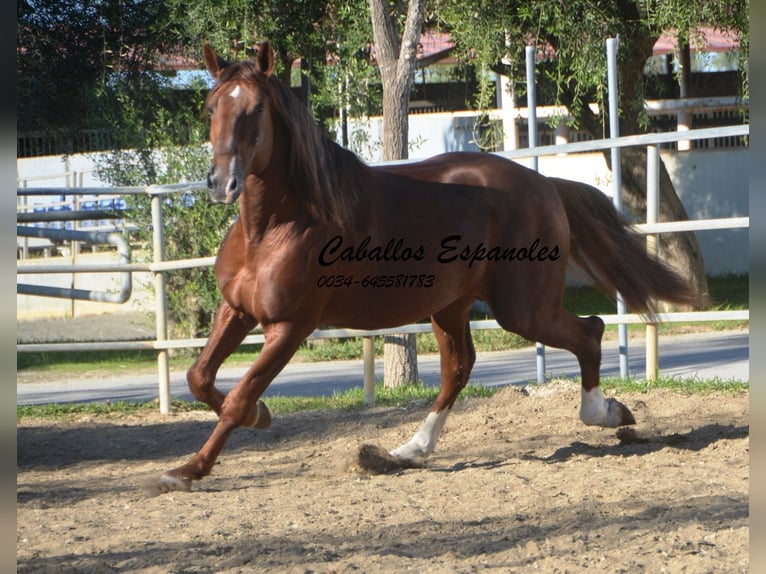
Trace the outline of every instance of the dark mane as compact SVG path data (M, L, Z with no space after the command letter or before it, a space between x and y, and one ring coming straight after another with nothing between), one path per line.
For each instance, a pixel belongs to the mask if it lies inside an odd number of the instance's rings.
M244 61L224 67L218 83L236 79L254 83L269 92L274 109L289 133L290 190L296 198L319 223L334 223L342 227L350 227L359 217L359 207L367 203L365 193L369 186L370 169L353 153L334 142L322 131L306 108L287 86L274 76L267 77L258 70L252 61Z

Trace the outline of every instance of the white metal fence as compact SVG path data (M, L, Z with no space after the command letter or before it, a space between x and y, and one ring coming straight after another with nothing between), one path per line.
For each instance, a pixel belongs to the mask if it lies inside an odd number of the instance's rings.
M215 256L173 261L164 261L164 238L162 234L162 196L205 187L203 182L162 186L102 188L56 188L16 189L19 197L34 195L147 195L151 197L153 228L153 261L149 263L119 263L92 265L25 265L17 268L17 274L50 273L102 273L149 272L154 276L156 324L155 339L143 341L110 341L102 342L17 344L17 353L96 350L156 350L158 358L160 413L167 414L170 408L170 383L168 353L169 349L202 347L206 342L205 338L183 339L169 339L167 325L167 302L165 290L165 274L178 269L209 266L215 262ZM648 206L656 206L658 201L658 169L659 145L682 140L700 140L724 137L741 137L749 135L749 125L623 137L525 149L498 153L510 159L514 159L645 145L648 151ZM374 404L374 337L394 333L418 333L431 331L431 324L414 324L391 329L368 331L346 329L315 330L308 339L363 337L364 370L363 380L366 402ZM654 215L650 213L646 224L636 225L637 230L648 235L685 231L749 228L749 217L739 217L655 223ZM713 311L658 314L660 322L699 322L729 320L749 320L749 310ZM640 315L620 313L601 317L608 324L627 324L646 323ZM654 345L647 343L647 375L657 371L656 331ZM500 329L495 320L471 321L471 329ZM244 338L243 344L263 343L265 338L257 333Z

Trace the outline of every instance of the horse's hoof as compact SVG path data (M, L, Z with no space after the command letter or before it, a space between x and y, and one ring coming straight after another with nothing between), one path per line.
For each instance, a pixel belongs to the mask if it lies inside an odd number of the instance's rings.
M608 420L612 423L608 426L616 427L636 424L636 420L630 410L626 406L615 399L610 398L606 400L608 407Z
M357 460L361 469L373 474L383 474L411 468L423 468L425 465L425 461L420 461L410 460L396 456L388 452L384 449L375 445L365 444L360 447Z
M253 427L259 429L267 429L271 425L272 419L271 414L267 406L260 400L258 400L252 414L242 426L249 427Z
M180 478L165 474L160 477L159 489L161 493L176 491L191 492L192 479L184 477Z
M628 425L635 425L636 421L631 411L624 405L620 403L621 426Z

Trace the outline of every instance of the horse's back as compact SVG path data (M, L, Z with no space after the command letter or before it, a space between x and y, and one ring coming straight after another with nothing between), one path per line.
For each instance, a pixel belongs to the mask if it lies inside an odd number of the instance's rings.
M464 217L475 216L484 219L488 210L490 219L514 225L521 223L531 233L537 231L555 235L557 240L569 235L567 219L558 191L552 181L535 171L498 155L474 152L447 152L425 160L409 163L379 166L375 168L382 182L388 177L403 177L411 180L447 185L421 186L403 180L389 181L382 185L387 189L380 192L404 196L404 202L412 196L413 190L426 201L445 201L448 196L458 196L453 201Z
M456 151L443 153L421 161L399 164L381 166L377 168L389 172L420 180L438 181L442 183L480 186L502 191L532 192L557 195L554 186L544 176L518 163L494 154Z

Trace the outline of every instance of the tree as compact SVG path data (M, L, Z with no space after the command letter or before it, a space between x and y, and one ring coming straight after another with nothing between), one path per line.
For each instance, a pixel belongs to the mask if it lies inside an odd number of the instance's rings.
M299 0L288 3L272 0L217 0L213 2L183 2L179 0L128 2L109 0L80 0L68 3L55 0L23 0L18 3L17 70L19 96L17 113L19 130L37 130L52 133L101 128L111 132L114 151L101 155L98 165L100 178L115 185L140 185L204 180L209 160L207 117L202 113L206 87L199 84L183 91L169 88L166 61L199 61L202 38L212 43L234 60L251 56L253 47L267 37L279 52L282 79L289 83L293 60L301 58L318 94L324 86L327 46L333 46L350 74L370 56L357 46L370 46L371 32L366 0ZM224 209L210 205L204 192L168 198L165 206L168 258L200 257L214 254L237 208ZM192 269L168 274L169 305L177 335L201 336L207 333L220 297L212 269ZM151 226L148 200L130 199L130 216L146 234ZM337 82L324 91L338 96ZM360 102L363 84L355 99Z
M383 88L383 161L404 159L408 158L408 125L409 97L417 61L417 49L423 25L424 0L409 0L408 4L400 3L393 4L386 0L370 0L372 23L377 57ZM403 26L399 23L405 17Z
M619 55L621 135L645 132L649 122L644 111L644 67L659 36L666 30L676 30L682 45L705 25L736 31L741 45L741 62L746 61L748 45L748 0L691 0L687 2L672 0L654 0L647 2L632 0L613 0L595 3L588 0L526 2L515 0L496 2L487 0L476 3L440 2L437 13L442 26L449 30L464 58L487 63L497 72L514 78L516 87L523 83L523 50L527 43L534 42L542 54L553 48L555 56L541 65L545 80L552 85L556 102L567 106L575 123L599 139L607 133L608 118L605 113L595 116L586 104L594 100L606 111L606 64L604 50L605 38L620 35ZM693 233L661 234L661 247L665 258L691 280L700 292L708 291L701 253ZM645 212L645 151L629 148L622 151L624 200L626 207L638 214ZM661 189L660 220L688 218L663 164L661 168ZM747 86L745 71L743 85Z
M161 2L116 2L112 0L84 0L80 2L61 2L57 0L22 0L17 5L18 30L16 60L18 84L18 126L20 131L35 130L50 132L70 132L83 129L108 127L119 114L115 113L113 94L114 80L118 79L124 85L141 86L148 72L154 69L158 55L170 51L165 41L169 35L156 33L159 22L168 22L165 7Z
M96 154L98 178L113 185L158 185L174 183L204 181L210 162L207 128L199 112L205 92L201 89L197 103L171 114L164 111L157 113L151 123L143 125L140 139L135 138L134 147ZM236 207L225 210L209 201L207 190L202 189L180 194L170 194L163 198L163 232L167 240L165 244L165 257L170 260L210 256L216 253L237 211ZM201 267L173 271L166 274L166 290L170 319L171 335L183 338L207 336L216 310L220 304L221 296L212 267ZM151 245L153 223L149 196L139 195L127 197L126 217L137 226L133 241ZM180 147L177 133L180 126L194 134ZM126 113L130 113L130 106L125 104Z
M410 0L406 3L392 3L387 0L370 0L370 7L377 59L383 87L383 161L405 159L408 155L408 129L409 97L417 61L417 51L423 23L424 0ZM413 334L386 336L384 348L384 385L391 387L418 381L416 340Z
M379 89L369 81L374 70L370 56L372 34L368 0L296 0L290 3L279 0L217 0L213 2L188 2L181 0L166 0L166 5L176 36L176 45L186 58L198 59L201 41L211 44L225 59L238 60L253 56L257 45L267 39L275 51L277 75L286 85L294 84L295 61L300 62L300 88L296 93L320 123L326 123L337 110L363 115L378 108ZM326 65L331 58L332 65Z

